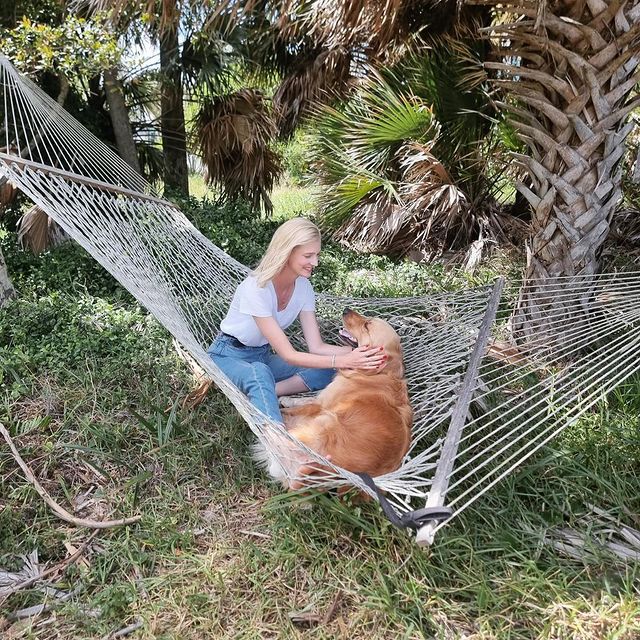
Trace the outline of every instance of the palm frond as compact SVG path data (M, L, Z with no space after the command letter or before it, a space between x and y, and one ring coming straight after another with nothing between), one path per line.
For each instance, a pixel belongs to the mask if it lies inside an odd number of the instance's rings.
M138 160L141 171L151 183L161 181L164 173L164 157L162 149L153 143L143 139L136 141L136 147L138 155Z
M208 30L201 29L187 35L182 45L181 60L184 81L187 91L195 94L212 96L231 92L241 84L241 71L246 55L246 35L243 30L233 25L227 26L216 21Z
M349 115L363 117L358 124L363 134L359 143L372 148L398 143L407 139L434 139L438 134L439 128L429 104L413 94L409 88L405 87L403 92L396 92L383 77L379 76L364 87L357 95L352 106L353 113Z
M32 206L19 220L17 226L18 240L23 247L29 249L33 254L38 254L60 244L68 239L68 237L55 221L48 217L44 211L37 206Z
M335 197L331 199L326 197L323 199L324 209L324 213L323 220L326 225L334 227L338 225L351 215L363 200L370 194L379 190L384 185L382 180L360 175L354 175L346 178L335 187Z
M196 117L194 125L197 144L206 167L206 180L221 186L227 199L246 198L256 210L262 206L269 213L272 209L269 193L282 170L279 155L270 147L276 133L275 123L261 93L254 90L245 89L210 100L203 104Z
M7 207L13 203L17 196L18 190L9 182L5 181L0 184L0 213Z
M316 0L307 4L306 20L313 28L317 38L330 48L337 46L360 47L366 50L370 57L382 56L408 40L417 33L426 29L438 32L448 28L457 17L456 0L342 0L338 2L334 0Z
M346 103L338 106L326 106L317 110L314 125L316 132L313 144L314 157L318 158L313 167L321 187L320 202L324 224L332 228L339 228L338 236L359 237L360 230L372 228L371 221L377 219L372 210L376 206L388 212L402 203L398 188L399 167L395 154L407 139L423 140L426 144L437 136L438 126L428 105L408 92L402 93L394 91L380 75L373 74ZM372 246L386 245L387 240L372 240ZM355 216L353 229L346 221L351 215Z
M397 231L395 227L399 219L403 214L401 207L379 190L369 193L366 197L362 198L354 208L350 217L335 231L334 236L338 241L358 251L386 253L388 250L389 240L393 238Z
M409 143L399 152L399 160L402 171L402 195L411 225L411 231L416 247L424 248L433 240L451 248L468 245L477 235L477 222L474 218L465 195L454 182L444 166L427 148L417 143Z
M284 138L290 137L302 119L320 104L324 104L338 96L344 96L350 84L350 54L344 49L322 50L307 62L302 64L283 79L273 96L273 100L280 136Z
M438 125L427 103L407 92L403 93L393 90L384 78L374 74L347 102L336 107L328 106L317 109L314 126L318 133L314 147L321 166L326 159L329 164L333 163L336 150L344 150L338 154L350 160L345 166L345 172L352 171L356 165L362 170L383 174L390 168L393 154L406 139L428 140L437 137Z

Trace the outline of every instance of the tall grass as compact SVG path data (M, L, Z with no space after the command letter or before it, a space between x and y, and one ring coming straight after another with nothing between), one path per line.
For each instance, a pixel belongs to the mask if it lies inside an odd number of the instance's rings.
M37 259L17 251L9 234L2 245L20 296L0 312L0 420L7 426L38 477L60 503L87 518L141 513L143 519L134 526L102 532L87 550L85 560L50 576L47 585L72 596L64 602L38 584L1 602L1 616L44 602L53 608L22 623L0 616L0 632L6 638L103 638L131 624L141 624L130 637L171 639L236 638L636 638L640 633L639 564L622 561L601 545L597 532L584 527L592 504L631 526L640 527L639 380L632 380L444 529L432 549L417 549L408 535L392 528L374 504L343 504L330 496L304 497L283 494L249 461L250 432L223 395L215 392L196 410L183 411L180 402L193 384L189 373L174 351L168 334L107 274L90 262L79 248L69 245ZM69 543L78 548L89 534L58 521L24 480L6 449L0 446L0 568L14 572L24 565L21 557L37 549L40 562L51 566L67 557ZM354 295L385 295L487 282L494 271L488 267L475 277L348 253L330 245L316 286ZM257 254L272 230L271 222L232 226L233 211L216 213L200 205L187 212L218 242L240 252L243 242ZM565 555L545 541L558 527L579 529L590 542L580 559Z

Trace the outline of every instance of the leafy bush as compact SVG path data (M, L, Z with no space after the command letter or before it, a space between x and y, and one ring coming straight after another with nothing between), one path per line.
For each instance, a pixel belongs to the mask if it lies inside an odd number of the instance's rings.
M175 198L176 203L181 209L185 215L207 238L234 258L246 265L253 266L260 258L280 221L258 218L249 203L241 201L229 202L221 202L205 198L201 200L194 198Z
M146 359L160 356L166 349L166 333L153 317L135 305L127 306L76 292L53 291L41 297L21 297L6 305L0 315L0 384L10 378L21 379L30 371L56 371L64 379L67 371L82 368L83 363L89 358L104 362L103 374L105 378L119 379L127 369L127 378L135 375L136 362L143 353Z
M325 242L320 259L320 263L313 276L313 284L316 291L324 291L343 296L356 297L407 297L426 294L432 292L477 287L493 282L498 275L503 272L503 266L500 261L503 256L496 253L496 261L485 265L473 273L445 266L441 263L420 264L407 260L395 260L388 257L372 254L358 254L332 242Z
M441 264L421 265L411 261L393 259L384 256L356 253L325 237L319 265L312 278L314 290L355 297L387 296L392 297L410 296L431 291L476 286L492 281L497 275L496 269L490 266L473 276L461 270L449 270ZM255 217L249 206L241 203L220 203L206 199L187 198L177 201L184 213L201 232L218 246L245 265L254 266L263 254L275 230L282 221Z
M21 249L17 243L16 234L6 232L0 235L0 247L5 257L12 280L19 294L23 296L42 296L53 290L62 291L79 290L89 295L119 299L132 303L133 299L116 279L76 242L68 242L52 250L35 257L29 252Z
M294 136L285 143L282 143L279 150L282 156L285 172L291 184L298 185L303 183L308 176L310 168L310 160L311 156L309 146L309 141L306 134L298 130Z

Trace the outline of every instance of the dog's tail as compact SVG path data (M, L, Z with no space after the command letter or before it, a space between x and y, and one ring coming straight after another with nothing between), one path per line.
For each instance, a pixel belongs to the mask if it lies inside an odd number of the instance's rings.
M253 458L274 480L278 481L286 488L290 488L291 481L297 474L298 470L306 457L293 441L285 435L274 430L264 431L261 439L254 443L251 448Z

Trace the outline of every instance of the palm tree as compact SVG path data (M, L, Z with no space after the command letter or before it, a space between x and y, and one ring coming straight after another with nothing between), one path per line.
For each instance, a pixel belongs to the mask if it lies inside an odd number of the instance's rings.
M149 33L158 43L160 58L160 72L159 76L161 113L160 118L160 129L162 141L164 167L163 176L165 188L172 190L178 190L188 195L188 174L186 132L184 110L183 68L179 35L183 13L187 11L190 3L185 3L185 7L177 0L71 0L68 7L72 10L92 14L99 12L108 12L110 25L119 33L125 33L133 23L138 27L143 16ZM113 70L109 68L105 76L105 87L110 104L115 100L116 113L123 113L118 111L121 88L114 75ZM122 126L116 127L123 137L127 135Z
M255 212L263 208L267 214L272 212L272 203L269 195L282 169L278 155L270 148L276 135L276 125L262 93L256 90L243 89L229 94L208 99L201 106L195 120L196 139L206 168L207 181L220 186L228 200L241 198L249 202Z
M172 0L77 0L76 7L85 2L94 10L109 10L113 20L117 21L123 12L135 19L145 15L150 33L159 46L160 58L160 125L164 162L164 186L188 194L187 146L202 153L207 172L206 178L222 187L224 196L229 198L246 197L258 208L262 203L268 211L270 206L268 194L279 171L279 162L270 145L276 138L272 111L255 90L237 88L253 75L263 49L268 22L262 5L246 9L245 2L212 4L204 0L191 0L184 2ZM186 139L190 123L185 120L185 101L196 105L191 139ZM233 114L235 106L241 110Z
M137 151L123 89L117 67L113 67L103 72L105 94L109 107L109 112L119 154L134 170L139 172L140 168Z
M509 113L514 126L529 150L529 155L517 155L516 159L530 174L531 185L517 184L533 209L531 236L527 248L526 293L522 295L514 326L521 336L527 336L538 329L546 310L536 306L537 284L556 276L587 276L597 271L600 251L609 231L612 216L621 196L621 161L625 148L625 140L633 127L626 117L640 102L634 91L639 79L640 1L526 0L507 2L492 0L469 0L473 4L494 8L495 23L483 32L495 45L493 60L486 62L485 67L504 96L502 105ZM555 299L555 313L561 313L562 302Z
M160 57L161 130L164 159L164 178L165 188L177 189L187 196L189 192L186 135L184 107L184 95L179 38L181 11L177 0L163 0L161 4L161 15L157 26Z
M325 223L336 230L339 239L364 250L412 256L421 259L434 257L446 249L467 248L472 242L500 235L499 210L494 197L496 177L500 172L494 151L499 140L491 106L482 89L468 90L465 85L466 60L472 53L458 38L440 38L422 51L405 59L393 69L370 75L350 99L340 106L321 109L316 123L315 150L317 176L322 187L321 204Z

